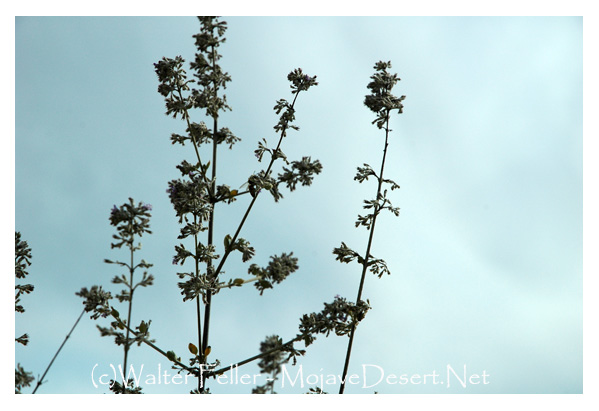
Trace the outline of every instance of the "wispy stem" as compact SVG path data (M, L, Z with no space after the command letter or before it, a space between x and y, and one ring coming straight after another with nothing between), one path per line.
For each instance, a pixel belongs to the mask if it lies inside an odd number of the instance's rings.
M379 204L378 201L374 207L372 223L370 227L368 241L364 259L360 282L356 300L357 305L361 300L364 283L369 261L370 252L373 239L376 220L379 211ZM343 394L344 392L346 377L348 370L353 342L356 327L356 323L354 322L351 328L347 351L340 385L339 394ZM389 122L390 110L387 110L385 131L386 129L385 141L380 172L378 179L377 193L376 198L380 198L381 191L383 180L383 175L388 145L389 127Z
M252 199L242 218L238 227L230 242L232 244L234 244L239 235L244 224L247 219L252 208L258 197L258 193L252 198ZM215 275L219 274L225 262L229 255L233 250L232 248L227 248L215 271ZM277 146L273 153L278 151L282 143L287 127L283 127ZM277 158L273 155L265 172L265 175L268 176L276 159ZM292 110L299 94L299 91L295 96L293 101L291 105Z
M65 344L78 324L85 312L85 308L79 316L75 322L73 326L69 332L66 336L62 343L53 357L43 374L38 380L37 384L32 393L35 394L37 390L43 383L43 381L50 368Z
M281 345L282 346L275 347L269 350L248 358L242 361L237 362L229 366L221 368L217 370L206 372L206 378L219 375L234 367L238 367L244 365L281 350L285 346L301 340L304 336L304 334L301 334Z
M195 375L199 372L194 369L189 367L182 363L178 361L174 361L170 359L168 354L164 351L151 342L144 338L140 340L142 342L150 347L168 359L176 365L187 371L191 374ZM126 323L122 325L135 337L140 337L138 336L142 333L138 333L131 329ZM114 317L117 321L120 320L118 317Z

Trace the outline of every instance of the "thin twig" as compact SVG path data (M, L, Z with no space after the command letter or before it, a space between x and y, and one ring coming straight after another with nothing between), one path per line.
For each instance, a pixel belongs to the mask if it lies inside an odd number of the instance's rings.
M73 326L65 338L55 354L44 372L41 378L39 378L35 388L31 394L35 394L37 390L43 383L43 381L50 368L60 352L74 330L78 324L85 312L85 308L79 316L75 322Z
M275 352L280 351L287 345L293 343L302 339L305 334L301 334L281 345L273 348L267 351L261 353L254 356L227 366L214 371L210 371L206 373L206 378L216 376L222 374L228 370L241 366L266 356L270 354Z
M209 289L207 294L205 314L204 317L204 333L203 346L208 348L208 337L210 317L211 297L211 293ZM230 242L232 244L234 244L241 231L242 228L252 208L258 197L259 193L258 191L253 197L245 213L244 214L238 227ZM217 278L226 260L233 249L232 247L226 248L223 256L213 274L213 278ZM284 126L281 131L281 135L274 153L278 152L288 126ZM268 176L277 157L272 154L270 162L265 172L265 176ZM299 94L299 90L295 95L291 106L292 111ZM211 232L209 229L209 235Z
M374 207L372 223L370 227L370 231L366 251L364 258L359 288L356 300L356 304L360 303L370 255L370 251L372 244L376 220L379 211L379 203L377 202ZM345 386L346 377L348 370L355 331L357 323L353 322L351 328L344 366L339 393L339 394L343 394ZM386 134L380 173L378 177L377 200L380 196L383 180L383 174L387 151L389 131L389 122L390 110L387 110L386 123Z
M190 374L197 375L199 370L191 368L176 360L171 360L166 352L161 349L148 340L144 338L140 340L140 341L147 345L165 357L170 361L189 372ZM139 337L140 333L137 332L130 328L129 325L125 324L117 317L113 316L116 320L126 328L127 328L130 333L135 337Z

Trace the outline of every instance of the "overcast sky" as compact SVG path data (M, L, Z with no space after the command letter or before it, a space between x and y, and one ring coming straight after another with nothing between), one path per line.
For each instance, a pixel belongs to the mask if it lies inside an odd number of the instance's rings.
M338 294L355 300L361 267L337 263L331 251L343 241L363 254L368 232L353 226L363 200L374 197L377 184L353 182L356 167L366 163L378 169L385 137L371 122L375 117L362 103L375 61L390 61L401 79L394 92L406 96L404 113L393 117L386 175L402 186L390 196L401 217L383 213L377 223L372 255L386 260L392 276L366 278L364 296L373 307L357 330L350 372L361 375L366 365L368 385L377 381L381 368L386 375L440 374L443 384L381 384L366 388L361 384L347 386L347 393L582 393L582 18L267 18L225 17L229 27L220 66L233 77L225 93L233 111L222 116L221 124L230 128L243 142L219 152L218 181L237 188L262 166L252 154L262 137L276 145L274 102L291 97L286 76L295 67L318 77L319 86L301 94L296 107L299 132L290 132L282 148L291 161L309 155L323 162L323 171L310 187L301 187L276 204L267 195L260 196L241 234L257 249L253 262L266 266L270 255L293 251L301 269L261 297L252 286L222 292L214 298L211 334L212 355L226 365L256 354L265 335L278 334L285 340L295 336L300 315L320 310ZM36 286L34 293L22 299L27 312L16 316L16 334L29 333L30 345L16 348L16 360L36 376L42 372L83 308L75 292L97 283L116 293L119 289L109 281L121 271L102 260L126 257L111 248L110 208L131 198L153 204L152 235L144 238L139 256L154 264L155 285L135 294L133 323L150 318L157 345L187 358L187 344L194 340L195 303L182 303L172 260L179 227L165 190L181 160L195 158L192 149L171 146L169 134L184 131L182 122L166 116L152 64L164 56L192 59L195 51L192 36L200 30L196 18L16 18L15 227L34 250L28 281ZM94 322L85 316L54 364L40 393L101 393L109 390L92 386L92 367L107 372L122 361L122 348L99 336ZM342 373L347 338L319 336L291 373L325 375ZM217 240L234 231L249 199L245 196L232 206L219 206L215 216ZM145 346L134 347L130 359L145 375L169 368L167 360ZM464 373L486 375L490 384L446 385L447 366ZM140 384L149 393L187 393L194 385ZM225 265L225 278L247 277L247 267L234 255ZM211 383L213 393L249 393L255 385ZM303 393L306 388L278 384L279 393ZM240 367L240 373L257 373L256 364ZM325 391L336 392L339 385L324 386ZM206 120L198 110L193 121Z

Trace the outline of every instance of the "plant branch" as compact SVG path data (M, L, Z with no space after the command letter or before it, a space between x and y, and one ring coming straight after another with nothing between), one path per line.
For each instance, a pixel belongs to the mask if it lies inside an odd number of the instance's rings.
M258 277L256 276L249 279L243 280L243 281L239 283L227 284L223 284L215 287L216 289L220 289L229 288L238 287L244 284L257 281L261 278Z
M240 222L237 229L230 242L233 245L237 239L246 220L252 208L258 197L259 191L252 199ZM232 247L225 250L224 254L217 267L214 274L216 277L220 272L225 262L229 255L233 251ZM283 138L288 127L286 126L281 130L281 134L276 148L274 152L278 151L282 143ZM274 162L277 158L273 155L265 172L266 177L271 170ZM296 93L290 108L294 109L293 108L300 92Z
M208 337L210 317L211 299L212 292L208 290L207 294L205 314L204 317L204 335L203 346L208 348ZM239 225L234 235L231 240L231 244L234 244L252 208L258 197L259 191L252 199L246 211L243 216ZM213 278L217 278L226 260L233 249L229 247L225 251L222 258L213 274L212 273ZM286 125L282 128L281 133L275 152L279 150L288 127ZM277 157L276 158L273 154L264 175L268 176ZM299 92L295 94L291 107L292 110L299 94ZM213 150L214 159L214 164L216 160L216 149ZM216 117L214 121L215 132L216 134ZM209 236L213 232L212 231L209 225ZM211 214L211 224L212 222L213 212ZM212 239L209 237L209 245ZM214 144L214 147L216 147L216 140ZM215 169L213 168L213 174Z
M162 355L175 364L188 372L193 375L198 375L198 370L187 366L177 360L171 360L166 352L161 349L157 346L145 338L141 338L143 339L137 340L142 342L150 347ZM130 328L128 324L123 324L121 320L116 316L112 316L129 331L135 338L139 337L141 333L139 333Z
M210 371L206 373L206 378L208 378L222 374L236 366L237 367L247 364L254 361L278 351L281 351L285 346L301 340L306 333L299 335L285 343L280 346L273 348L269 350L248 358L242 361L237 362L229 366L225 367L219 369L214 371Z
M361 299L366 273L368 266L377 215L379 214L379 203L377 202L374 207L373 214L366 251L364 257L363 265L359 287L356 302L357 305ZM354 336L356 327L356 323L354 322L351 328L347 351L340 386L339 394L343 394L344 392L346 377L348 370L350 359ZM380 172L378 179L377 193L376 198L380 197L383 180L383 176L388 144L390 110L387 110L386 121L386 128L385 142Z
M60 352L74 330L78 324L85 312L85 308L79 316L75 322L73 326L54 355L46 369L43 374L38 380L37 384L32 393L35 394L37 390L43 383L43 381L50 368Z

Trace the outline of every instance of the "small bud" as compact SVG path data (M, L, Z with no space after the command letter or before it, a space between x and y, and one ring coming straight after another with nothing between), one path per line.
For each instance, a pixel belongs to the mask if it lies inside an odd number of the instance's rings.
M226 250L230 247L231 241L231 236L227 234L224 239L223 243Z

